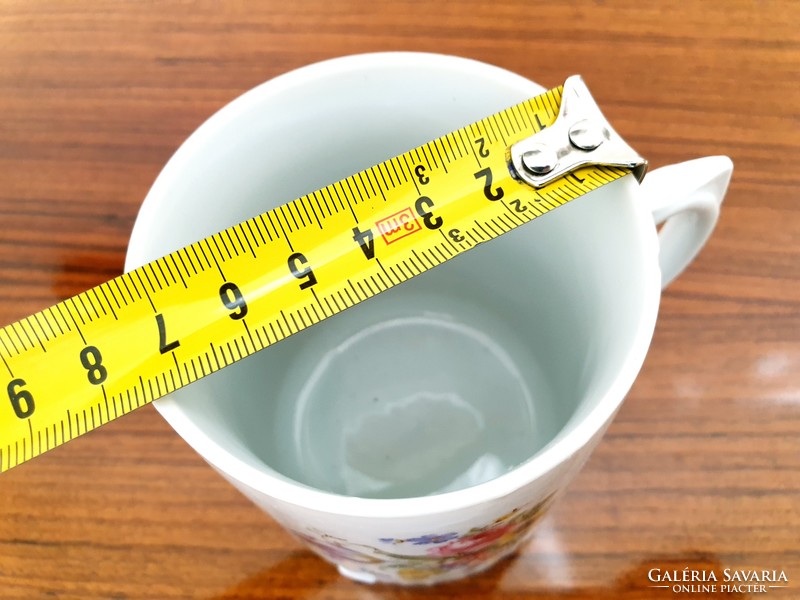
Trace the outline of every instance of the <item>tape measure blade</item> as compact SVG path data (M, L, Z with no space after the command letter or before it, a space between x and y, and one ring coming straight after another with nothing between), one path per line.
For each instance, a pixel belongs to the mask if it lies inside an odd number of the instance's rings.
M0 372L6 381L0 380L0 473L292 335L546 213L568 201L627 173L624 169L588 167L536 191L510 175L506 156L509 145L553 123L558 116L561 88L556 88L375 166L194 243L17 322L0 329Z

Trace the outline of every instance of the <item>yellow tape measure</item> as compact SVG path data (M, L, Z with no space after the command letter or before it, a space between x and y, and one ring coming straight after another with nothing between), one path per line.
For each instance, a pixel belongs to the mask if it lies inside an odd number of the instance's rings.
M5 471L423 272L636 169L641 170L642 161L608 126L579 78L573 77L561 86L357 174L204 239L1 329L0 337L0 472Z

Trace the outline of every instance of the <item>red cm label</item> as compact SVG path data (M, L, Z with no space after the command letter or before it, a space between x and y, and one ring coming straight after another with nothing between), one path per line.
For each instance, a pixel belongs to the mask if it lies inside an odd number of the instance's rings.
M387 245L414 233L421 230L422 226L417 220L416 216L411 207L409 207L376 222L377 228Z

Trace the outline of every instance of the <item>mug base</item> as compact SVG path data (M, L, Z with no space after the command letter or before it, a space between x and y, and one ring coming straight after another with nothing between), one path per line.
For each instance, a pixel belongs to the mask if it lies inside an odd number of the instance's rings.
M337 569L340 574L341 575L347 578L361 583L370 584L375 584L377 581L377 577L373 574L362 571L351 570L341 565L337 565Z

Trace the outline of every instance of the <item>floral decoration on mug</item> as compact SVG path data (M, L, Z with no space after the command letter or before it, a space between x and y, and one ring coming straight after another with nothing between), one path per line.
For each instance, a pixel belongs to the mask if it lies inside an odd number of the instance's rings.
M408 581L422 580L456 571L464 570L479 564L490 564L513 551L550 506L554 493L528 508L516 508L487 524L471 528L464 532L451 531L431 533L407 538L380 537L376 545L358 544L320 532L312 531L294 533L321 555L336 564L351 564L362 570L367 570L379 577L389 575L392 580L398 578ZM423 553L408 553L414 550L424 550Z

